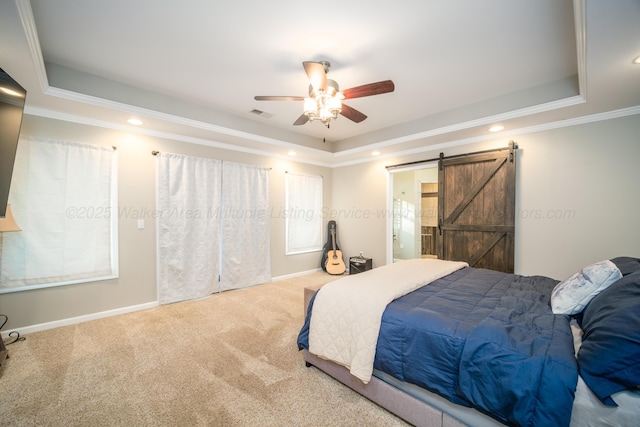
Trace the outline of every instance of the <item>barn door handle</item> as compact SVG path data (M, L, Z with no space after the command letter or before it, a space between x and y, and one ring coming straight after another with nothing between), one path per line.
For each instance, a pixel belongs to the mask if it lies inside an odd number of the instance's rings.
M439 235L442 235L442 221L441 217L438 221L438 227Z

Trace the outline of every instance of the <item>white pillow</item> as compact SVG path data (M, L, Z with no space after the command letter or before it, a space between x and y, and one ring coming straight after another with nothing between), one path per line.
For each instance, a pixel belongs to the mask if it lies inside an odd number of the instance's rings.
M615 264L607 259L587 266L578 272L556 285L553 290L551 296L551 306L554 314L566 314L571 315L580 313L591 300L597 295L622 277L622 274Z

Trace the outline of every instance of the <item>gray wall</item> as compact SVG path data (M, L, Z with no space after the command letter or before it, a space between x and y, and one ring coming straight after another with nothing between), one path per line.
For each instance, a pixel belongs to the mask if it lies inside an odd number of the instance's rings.
M274 158L155 138L140 135L26 115L22 124L21 134L100 145L116 146L118 153L119 245L119 279L0 294L0 312L9 316L9 322L2 331L45 323L156 302L156 225L152 213L156 206L156 158L150 151L172 152L270 167L270 204L272 209L271 228L271 265L273 278L318 269L320 262L320 252L314 253L285 256L285 242L284 197L285 171L309 174L322 175L324 188L323 200L327 210L331 208L331 169ZM137 230L137 219L145 219L145 230Z
M120 210L135 213L121 215L119 226L120 279L4 294L0 294L0 312L8 315L10 320L4 331L156 302L156 259L155 222L148 218L145 230L137 230L137 213L155 209L155 157L149 153L154 150L214 158L271 167L270 201L275 213L271 225L272 271L274 278L318 269L320 253L284 256L284 218L276 213L284 210L284 171L323 175L324 179L324 221L333 219L338 222L341 248L346 258L362 253L374 260L374 267L385 264L390 237L387 232L389 215L386 165L437 157L442 150L331 169L260 156L189 144L30 116L25 116L22 134L118 147ZM562 280L588 263L621 255L640 256L640 228L637 223L640 210L640 169L638 165L640 158L640 115L528 134L443 150L448 155L506 146L510 138L519 143L517 171L516 272L522 274L541 274Z
M437 158L440 151L450 155L507 146L510 138L518 142L515 267L516 273L528 275L541 274L562 280L589 263L622 255L640 257L640 166L640 115L621 118L515 136L503 139L404 157L383 159L375 162L333 169L333 181L344 185L336 185L333 191L333 209L343 216L340 222L342 249L346 256L356 255L361 251L373 259L374 267L385 264L387 257L387 220L390 216L387 192L388 175L385 166L406 162Z

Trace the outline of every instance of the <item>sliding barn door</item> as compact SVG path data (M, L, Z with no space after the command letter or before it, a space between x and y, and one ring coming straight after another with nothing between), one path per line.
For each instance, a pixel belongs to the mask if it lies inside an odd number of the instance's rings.
M507 149L462 156L439 160L439 191L438 202L439 216L438 257L442 259L464 261L468 262L470 266L512 273L514 269L515 195L515 144L511 143Z

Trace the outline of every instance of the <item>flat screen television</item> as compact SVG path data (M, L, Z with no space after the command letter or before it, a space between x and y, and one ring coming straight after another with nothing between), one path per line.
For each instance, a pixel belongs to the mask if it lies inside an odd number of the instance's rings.
M0 67L0 218L5 218L13 170L26 96L26 90L22 87Z

